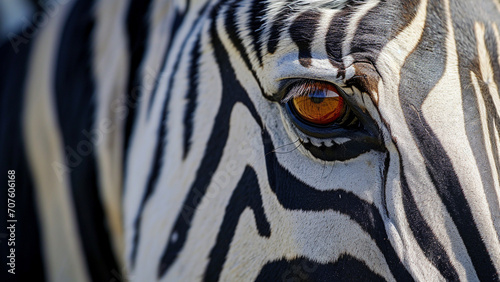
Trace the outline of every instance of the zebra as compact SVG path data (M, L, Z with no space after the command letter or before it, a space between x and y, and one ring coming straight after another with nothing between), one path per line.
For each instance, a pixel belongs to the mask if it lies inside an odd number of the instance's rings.
M179 0L118 1L56 0L42 3L33 18L38 31L13 33L0 48L1 130L1 172L14 171L16 179L15 276L7 272L9 259L2 255L2 277L58 281L178 281L288 281L367 280L371 281L500 280L500 134L500 3L496 0ZM2 254L12 253L2 236ZM10 196L2 192L2 203Z

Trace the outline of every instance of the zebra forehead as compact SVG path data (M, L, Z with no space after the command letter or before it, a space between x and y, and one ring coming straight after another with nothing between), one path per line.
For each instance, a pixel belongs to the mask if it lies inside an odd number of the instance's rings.
M271 1L270 3L276 2L277 3L285 3L298 10L302 9L321 8L336 9L344 7L349 4L355 2L366 2L370 0L363 0L359 1L353 0L306 0L286 1L281 0L279 1Z

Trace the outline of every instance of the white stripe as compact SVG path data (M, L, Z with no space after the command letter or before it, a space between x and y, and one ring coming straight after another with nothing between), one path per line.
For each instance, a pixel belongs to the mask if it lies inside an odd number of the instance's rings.
M60 14L56 14L44 29L40 31L33 47L34 52L30 61L24 109L25 118L23 131L26 142L27 155L33 172L35 191L41 231L43 254L47 269L47 281L89 281L80 235L78 230L70 184L67 170L55 169L55 166L64 164L63 142L58 128L57 111L55 107L53 77L59 44L59 36L63 30L65 21L72 4L60 5Z
M326 60L325 64L329 64L327 65L330 66L328 55L326 49L326 38L330 29L330 24L333 18L339 11L337 10L320 10L320 17L318 23L317 28L315 32L313 41L311 43L311 53L313 58L312 63L313 65L318 60Z
M123 266L124 246L121 199L123 159L122 153L124 136L123 127L127 114L125 102L128 68L127 62L124 58L128 57L126 36L124 28L129 1L114 2L110 1L100 1L96 10L96 28L94 32L94 39L95 43L93 55L93 61L96 92L95 96L97 101L97 113L93 128L94 138L93 143L97 150L96 158L98 171L99 191L110 232L112 246L119 265Z

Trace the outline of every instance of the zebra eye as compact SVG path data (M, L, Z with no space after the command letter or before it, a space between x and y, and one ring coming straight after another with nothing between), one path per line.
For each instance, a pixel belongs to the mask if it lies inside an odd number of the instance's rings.
M290 90L291 97L290 102L293 113L303 120L314 125L324 126L332 124L344 116L346 109L344 99L340 96L336 87L329 83L316 81L314 82L309 81L293 86Z
M355 114L352 108L339 88L328 82L312 80L301 80L297 81L292 81L289 87L284 87L285 93L281 94L285 97L282 101L293 124L300 130L308 135L319 138L328 138L344 136L350 132L358 130L363 127L358 118L358 114Z
M344 160L352 158L370 150L384 150L381 135L377 124L363 106L355 100L354 94L349 95L341 88L329 82L306 79L291 79L284 82L278 95L282 97L281 102L287 115L285 120L286 124L290 121L296 135L301 141L302 146L315 157L327 161Z

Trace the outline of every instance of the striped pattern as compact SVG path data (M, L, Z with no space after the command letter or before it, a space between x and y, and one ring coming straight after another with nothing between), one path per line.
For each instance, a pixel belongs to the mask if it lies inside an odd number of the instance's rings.
M1 47L9 67L1 70L2 130L13 132L12 140L2 133L1 148L8 161L1 169L15 169L26 181L18 205L29 207L19 221L29 223L35 231L19 226L19 268L44 264L35 274L50 281L102 281L130 279L140 281L327 280L348 279L373 281L500 280L500 5L497 0L388 0L212 0L91 1L75 0L60 4L56 14L16 56L7 45ZM340 87L349 106L362 125L357 130L340 130L321 138L300 131L286 107L286 86L302 79L325 81Z

